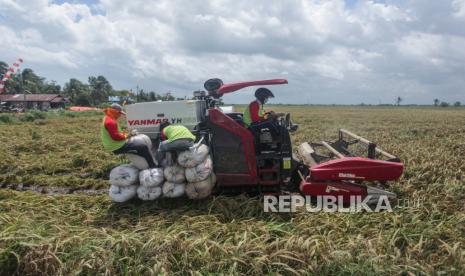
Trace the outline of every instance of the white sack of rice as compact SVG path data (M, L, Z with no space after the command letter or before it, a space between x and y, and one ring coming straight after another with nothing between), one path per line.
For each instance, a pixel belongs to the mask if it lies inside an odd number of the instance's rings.
M149 168L149 166L145 158L142 157L136 154L128 153L125 154L125 155L128 160L130 161L132 165L140 170L145 170Z
M163 190L163 196L169 198L175 198L183 196L185 191L185 186L186 186L183 182L182 184L169 182L168 181L163 184L162 192Z
M185 173L185 169L182 167L176 164L175 165L166 167L164 170L164 175L166 179L168 182L177 183L185 183L186 181Z
M126 153L126 157L130 160L132 164L140 170L144 170L149 168L149 166L146 160L142 157L136 154L128 153ZM140 143L142 143L148 146L150 153L151 151L152 159L154 159L152 151L153 147L151 140L147 135L142 134L138 134L138 135L130 137L128 142L137 141Z
M188 150L181 152L178 156L178 163L182 166L186 168L191 168L196 166L203 162L207 157L209 152L209 147L203 144L200 144L192 147Z
M185 175L188 182L198 182L202 181L206 179L210 176L211 173L213 168L212 165L212 161L210 157L207 157L202 163L192 168L186 168L185 171Z
M120 186L127 186L132 185L137 183L139 178L139 170L135 167L129 164L123 164L112 169L109 176L109 181L111 185Z
M189 183L186 185L185 192L188 198L193 199L202 199L206 198L211 194L212 190L216 183L216 177L214 173L212 171L212 174L206 179L202 181L198 182Z
M138 134L129 138L129 142L131 142L136 141L141 142L145 144L150 148L148 149L152 149L153 146L152 143L151 139L146 135L144 134Z
M164 180L164 176L163 169L161 168L151 168L153 169L149 169L140 171L139 176L139 181L141 185L141 186L150 187L160 186L163 182Z
M125 202L129 200L135 196L136 195L137 185L121 186L111 185L109 191L109 195L112 200L112 201L122 203L120 202Z
M154 200L160 197L162 193L162 188L159 186L153 187L139 186L137 189L137 194L139 198L140 199L145 201L150 200Z

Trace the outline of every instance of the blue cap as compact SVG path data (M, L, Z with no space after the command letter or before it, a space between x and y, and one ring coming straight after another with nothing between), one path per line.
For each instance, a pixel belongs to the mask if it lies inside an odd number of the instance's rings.
M116 103L114 103L109 107L115 110L120 111L120 113L125 114L127 114L123 111L123 107L120 105Z

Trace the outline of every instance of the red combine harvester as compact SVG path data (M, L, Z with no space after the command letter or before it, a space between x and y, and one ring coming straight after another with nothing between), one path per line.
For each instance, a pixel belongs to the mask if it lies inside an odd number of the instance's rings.
M178 102L180 110L185 110L189 106L195 106L195 118L182 118L181 112L176 112L176 102L153 103L159 106L141 106L144 104L136 104L127 109L129 126L136 124L134 128L156 140L159 121L167 120L187 125L199 137L203 137L206 144L210 146L214 169L217 179L216 192L257 192L263 194L289 192L299 192L304 195L315 196L332 195L342 199L345 203L349 202L351 196L361 196L362 199L370 194L371 201L376 202L381 195L393 198L395 194L367 185L367 183L381 184L398 179L403 171L403 165L397 157L384 151L368 140L343 129L339 130L339 139L333 142L325 141L317 143L303 143L297 149L297 154L293 153L289 130L289 116L282 114L277 119L254 124L248 127L243 124L243 113L222 111L218 99L224 95L246 87L288 84L286 79L277 79L225 84L219 79L210 79L203 85L208 92L200 91L193 92L195 100L187 102ZM365 146L366 157L356 156L350 149L356 144ZM146 115L147 110L158 110L153 115ZM150 119L157 116L158 120L151 120L152 126L147 125ZM162 114L163 106L168 107Z

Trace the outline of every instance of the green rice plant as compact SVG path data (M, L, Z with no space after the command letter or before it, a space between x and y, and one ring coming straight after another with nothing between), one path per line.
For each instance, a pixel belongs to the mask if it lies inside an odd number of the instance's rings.
M27 112L36 118L34 119L45 119L47 113L39 110L32 110L30 111Z
M14 121L14 117L10 114L0 114L0 123L7 124L12 123Z
M44 119L47 117L45 112L37 110L30 110L25 113L20 115L19 117L20 121L27 122L32 122L38 119Z
M24 113L26 114L23 114L18 117L20 121L25 122L32 122L37 119L36 118L33 114L29 113Z

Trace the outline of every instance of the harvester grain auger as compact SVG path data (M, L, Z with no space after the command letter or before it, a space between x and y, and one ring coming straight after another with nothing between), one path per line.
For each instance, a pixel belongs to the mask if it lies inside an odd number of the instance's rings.
M129 128L136 129L141 133L148 135L156 144L159 137L159 124L167 120L171 122L185 125L210 147L214 170L217 178L216 192L253 192L268 193L299 192L305 195L314 196L332 195L348 203L351 196L359 196L363 199L369 195L374 201L381 195L394 198L395 194L373 187L369 187L367 183L384 183L398 179L403 171L403 165L398 158L384 151L368 140L343 129L339 130L339 139L333 142L305 143L298 147L297 154L293 153L289 131L289 117L284 116L275 120L257 123L247 127L243 121L243 114L221 106L219 100L224 94L234 92L246 87L288 84L286 79L275 79L225 84L219 79L210 79L203 85L207 91L194 91L194 100L140 103L130 105L126 107ZM366 145L366 157L358 156L348 148L355 144Z

